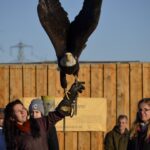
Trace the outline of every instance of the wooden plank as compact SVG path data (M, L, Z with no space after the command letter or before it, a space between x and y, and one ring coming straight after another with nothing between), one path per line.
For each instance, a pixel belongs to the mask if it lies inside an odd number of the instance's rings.
M101 64L92 64L91 67L91 97L103 97L103 93L104 95L103 91L104 89L103 90L104 85L103 78L103 72L104 74L103 69L103 65Z
M104 133L102 132L92 132L91 137L92 135L91 140L91 150L103 150L104 148Z
M54 97L58 96L63 97L63 93L62 95L63 90L60 85L59 73L58 68L56 64L52 64L48 65L48 78L47 76L48 82L47 80L48 84L48 95L53 97L54 95ZM58 131L57 132L59 144L59 148L60 150L64 150L65 146L65 139L64 132Z
M65 150L65 146L64 143L65 145L64 132L57 132L58 139L59 145L59 150Z
M55 96L56 94L56 76L57 70L56 66L57 68L56 64L51 64L49 65L48 66L48 95L51 96Z
M0 65L0 107L5 107L5 106L9 101L9 66L7 65Z
M90 64L80 64L79 79L80 81L84 81L85 83L85 89L82 94L79 94L79 96L86 97L90 97L91 93L90 92ZM82 150L86 150L90 149L90 132L78 132L78 149Z
M107 127L107 131L109 131L113 128L116 123L116 64L104 64L104 98L108 99L107 100L107 108L108 106L107 112L108 116L107 118L107 122L108 126Z
M90 140L90 132L78 132L78 150L90 150L91 149Z
M47 96L48 94L48 86L47 88L48 83L47 80L48 82L47 77L47 73L48 75L47 70L47 65L41 64L40 65L36 65L36 95L37 97L42 96Z
M117 64L117 116L121 115L119 114L124 114L128 116L129 116L129 64Z
M130 127L131 125L135 119L135 118L137 111L137 105L138 101L142 98L142 64L140 63L131 63L130 66L130 112L129 123Z
M79 79L80 81L84 81L85 83L85 89L82 94L79 94L83 97L90 97L90 64L80 64Z
M59 97L63 97L64 95L64 91L61 86L60 79L60 72L57 66L56 75L56 81L55 79L56 83L56 96Z
M22 77L23 76L22 73L22 65L10 65L10 100L16 99L21 97L23 96Z
M145 98L146 97L150 97L150 63L143 63L143 97Z
M35 75L35 65L23 65L23 97L35 97L36 95L36 90L35 77L36 73Z
M65 150L77 150L77 132L66 132L65 135Z
M54 86L55 90L56 91L52 91L55 92L55 96L58 97L62 97L64 96L64 92L61 86L60 81L60 72L57 65L54 65L54 66L50 66L53 67L55 68L51 68L53 71L51 75L49 76L48 81L49 79L48 84L49 82L50 84L50 80L54 80L51 82L53 84L54 82L54 85L51 86ZM59 131L58 133L59 147L60 150L65 150L65 134L64 136L65 132L61 132ZM49 65L49 70L50 68L50 67ZM55 72L54 70L52 69L55 69ZM55 76L55 77L53 76L54 74ZM52 77L51 79L49 78Z
M103 71L103 65L101 64L92 64L91 67L91 97L103 97L104 86L103 77L104 72ZM91 150L103 150L104 134L103 132L91 132Z

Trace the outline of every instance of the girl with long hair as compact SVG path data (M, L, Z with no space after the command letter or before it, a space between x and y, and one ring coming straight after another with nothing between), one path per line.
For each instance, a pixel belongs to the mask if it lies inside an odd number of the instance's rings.
M136 118L131 128L130 134L130 138L128 146L128 150L150 150L150 98L144 98L140 100L138 104L138 111L136 115Z

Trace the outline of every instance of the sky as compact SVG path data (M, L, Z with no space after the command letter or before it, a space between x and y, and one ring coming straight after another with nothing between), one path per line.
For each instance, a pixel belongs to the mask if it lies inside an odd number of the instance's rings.
M150 0L103 0L102 8L99 23L96 29L92 34L86 43L87 47L83 51L79 59L81 61L133 61L150 62ZM40 23L37 13L37 8L38 0L0 0L1 4L0 5L0 63L9 63L18 61L19 52L20 52L18 48L11 48L21 42L30 47L24 47L22 57L23 55L22 61L32 62L49 61L54 61L57 59L56 57L54 48L46 33ZM82 7L83 0L60 0L64 9L68 12L68 16L71 21L75 19L74 18L79 12Z

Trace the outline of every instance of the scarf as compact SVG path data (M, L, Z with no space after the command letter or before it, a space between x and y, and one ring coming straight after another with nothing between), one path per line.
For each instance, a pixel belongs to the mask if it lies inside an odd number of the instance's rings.
M30 121L28 119L23 125L17 124L17 126L19 129L21 131L25 133L30 133L31 130L30 125Z

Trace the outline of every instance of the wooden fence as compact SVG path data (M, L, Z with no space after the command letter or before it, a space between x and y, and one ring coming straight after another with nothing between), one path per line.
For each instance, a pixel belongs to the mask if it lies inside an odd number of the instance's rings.
M146 97L150 97L150 63L86 63L82 63L80 68L79 79L85 81L86 90L80 95L83 97L103 97L107 98L108 111L107 122L107 131L111 130L115 124L117 116L122 113L128 115L129 119L129 127L134 120L136 111L137 103L141 98ZM59 72L56 64L11 64L5 65L0 65L0 107L4 107L10 101L16 98L21 97L34 97L44 95L52 95L58 97L63 96L63 91L61 87L60 88ZM60 146L60 150L103 150L103 142L105 133L101 132L91 132L58 132L59 142ZM73 78L71 76L67 76L69 84L73 82Z

